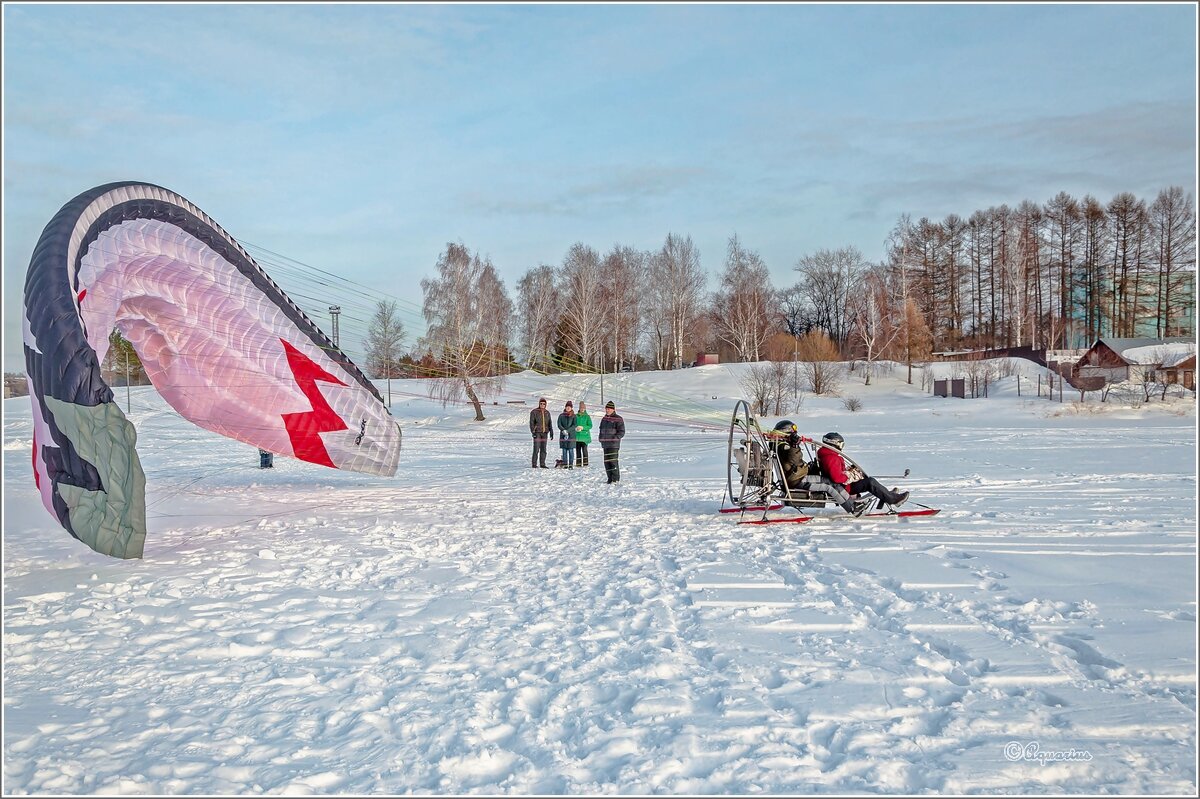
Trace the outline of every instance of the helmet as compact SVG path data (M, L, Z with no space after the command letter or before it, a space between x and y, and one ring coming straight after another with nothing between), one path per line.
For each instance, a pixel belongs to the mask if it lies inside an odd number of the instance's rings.
M840 451L844 450L845 441L842 435L836 432L831 432L826 434L822 439L822 443L832 447Z
M786 440L790 445L795 446L799 440L798 430L796 425L790 420L782 420L775 425L774 430L777 434L779 438Z

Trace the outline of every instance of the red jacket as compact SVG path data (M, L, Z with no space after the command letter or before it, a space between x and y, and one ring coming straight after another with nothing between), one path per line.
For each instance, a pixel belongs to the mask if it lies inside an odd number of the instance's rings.
M820 446L817 455L822 473L831 481L841 486L846 486L850 481L845 470L845 462L841 455L832 448L825 446Z

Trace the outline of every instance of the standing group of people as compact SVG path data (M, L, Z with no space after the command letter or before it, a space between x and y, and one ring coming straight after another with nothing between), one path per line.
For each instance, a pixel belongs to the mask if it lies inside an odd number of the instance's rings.
M557 465L571 470L576 466L585 467L589 465L588 446L591 442L593 422L586 409L586 402L580 401L578 414L574 410L572 401L567 401L558 417L556 424L552 425L546 398L541 398L537 409L531 411L529 425L533 440L532 468L549 468L546 463L547 440L555 438L553 430L557 427L562 456ZM600 422L597 438L603 453L603 460L609 484L619 482L620 478L618 462L620 442L625 433L624 419L616 413L615 402L609 401L605 407L605 413Z

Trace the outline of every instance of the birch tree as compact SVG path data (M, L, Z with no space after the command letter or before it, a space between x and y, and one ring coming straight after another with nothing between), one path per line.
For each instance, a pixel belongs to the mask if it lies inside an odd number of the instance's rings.
M895 320L885 272L882 268L872 269L863 279L861 291L856 294L853 310L854 335L865 351L865 385L870 385L875 362L892 344L902 329Z
M712 317L715 324L717 337L734 348L740 361L762 361L762 347L772 330L775 314L771 300L774 294L768 269L756 252L744 248L736 235L729 238L725 266L720 276L720 287L713 300Z
M600 314L605 325L604 336L616 368L623 364L633 365L643 322L646 305L642 295L647 279L648 254L631 247L616 245L604 258L602 272L600 304Z
M517 282L517 313L519 321L519 340L521 349L530 368L547 372L551 362L550 355L553 351L558 315L556 304L555 276L554 267L547 265L541 265L526 272Z
M682 237L669 233L663 246L653 259L650 271L650 294L656 310L665 324L665 330L657 330L658 334L666 333L665 360L676 369L683 366L686 336L699 312L704 290L705 276L700 266L700 255L690 236Z
M458 400L464 393L474 408L476 422L485 420L479 396L501 388L507 369L507 354L512 305L491 261L472 254L464 245L450 243L437 262L437 277L422 279L421 284L424 295L423 314L428 326L423 343L444 371L446 378L432 381L431 393L445 403Z
M563 328L567 335L568 344L580 366L586 369L596 366L600 349L603 318L600 312L600 300L603 288L600 258L595 250L577 242L569 250L564 258L560 272L558 289L562 314Z

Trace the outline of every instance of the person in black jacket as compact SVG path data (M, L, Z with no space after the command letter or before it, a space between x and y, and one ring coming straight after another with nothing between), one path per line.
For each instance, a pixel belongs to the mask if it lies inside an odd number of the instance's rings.
M539 402L538 408L531 411L529 425L533 440L532 468L549 468L546 464L547 437L553 438L553 432L551 416L547 408L547 400L543 397Z
M562 454L561 461L563 468L573 469L575 449L575 436L576 418L571 401L567 401L563 411L559 416L557 422L561 450Z
M614 403L610 400L606 405L605 414L602 418L599 427L598 439L603 452L603 461L608 479L606 483L610 484L619 482L620 478L618 461L620 442L626 432L623 418L616 413Z

